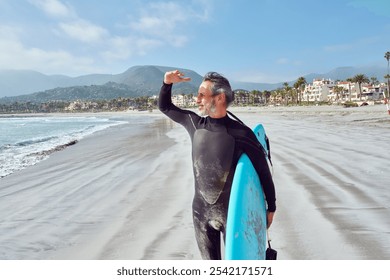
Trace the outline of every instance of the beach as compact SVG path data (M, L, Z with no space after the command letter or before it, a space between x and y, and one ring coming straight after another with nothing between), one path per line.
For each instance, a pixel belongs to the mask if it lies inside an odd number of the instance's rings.
M192 225L191 207L194 190L191 162L191 143L186 131L179 125L172 122L159 111L136 113L152 120L141 129L135 129L130 125L122 124L99 131L58 152L54 152L48 159L0 179L0 259L35 259L42 260L59 259L176 260L200 259ZM388 190L390 183L390 117L384 107L379 105L354 108L345 108L332 106L304 107L231 108L233 112L250 127L262 122L270 139L274 179L277 195L277 211L270 232L273 247L278 251L278 258L286 260L351 260L390 259L390 194ZM135 113L122 113L115 117L125 120Z

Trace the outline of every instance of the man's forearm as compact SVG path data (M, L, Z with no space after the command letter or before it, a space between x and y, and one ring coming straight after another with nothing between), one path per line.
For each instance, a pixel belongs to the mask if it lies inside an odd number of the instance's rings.
M164 82L160 90L159 98L158 102L159 110L163 112L166 112L170 107L172 103L171 97L172 85L173 84L166 84Z

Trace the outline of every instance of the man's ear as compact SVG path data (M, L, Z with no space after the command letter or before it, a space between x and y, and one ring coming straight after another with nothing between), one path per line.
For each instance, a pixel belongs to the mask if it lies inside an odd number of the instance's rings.
M218 102L222 103L222 104L226 103L226 95L223 93L222 93L218 95L217 98Z

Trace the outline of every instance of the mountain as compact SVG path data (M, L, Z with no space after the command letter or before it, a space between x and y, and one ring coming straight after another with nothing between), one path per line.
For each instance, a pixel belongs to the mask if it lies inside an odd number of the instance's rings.
M91 97L102 99L116 96L109 91L111 90L119 95L119 88L123 91L121 94L127 93L122 97L147 96L158 94L162 81L165 72L176 68L177 67L157 66L145 65L147 66L135 66L122 73L114 75L108 74L93 74L76 77L71 77L63 75L46 75L35 71L21 70L0 70L0 104L18 101L45 100L68 100L71 93L80 99L93 98ZM317 74L313 73L304 76L307 82L311 83L314 78L321 78L337 80L344 80L357 74L365 74L368 78L375 77L380 81L384 81L383 77L387 72L386 67L340 67L324 74ZM194 71L187 69L179 69L191 78L191 82L177 84L173 89L173 94L184 93L196 93L203 78ZM283 87L283 81L279 83L247 83L231 81L233 89L260 90L271 90ZM292 86L296 81L287 81ZM67 92L70 92L67 97ZM1 98L7 96L7 98Z
M63 85L67 78L66 76L48 76L35 71L23 70L0 70L0 96L9 96L22 94L35 92L44 89L52 88Z
M275 84L269 83L265 83L245 82L239 82L231 81L231 85L233 89L237 89L250 90L248 91L255 90L261 90L259 91L268 90L275 90L275 89L283 87L283 83L273 83Z
M173 93L196 93L200 84L202 80L202 77L194 71L187 69L182 69L173 67L155 66L134 66L129 69L125 72L121 74L117 75L113 81L118 83L122 83L136 88L141 89L148 95L153 95L158 94L162 84L164 73L168 71L173 69L177 69L185 73L187 77L191 77L191 81L187 83L180 83L176 85L173 89Z
M44 91L31 94L7 97L0 98L0 104L8 104L16 102L24 103L28 102L39 103L43 103L51 101L63 101L86 100L99 100L112 99L122 97L132 97L143 96L142 92L138 92L133 90L130 86L124 84L120 84L113 82L109 82L103 85L78 86L68 87L60 87Z
M374 77L378 79L380 81L385 81L384 77L387 73L387 68L385 67L371 66L367 67L340 67L333 70L327 73L327 75L330 79L337 80L345 80L354 76L358 74L363 74L367 76L369 78Z
M161 86L164 74L167 70L177 69L176 67L154 66L134 66L123 73L115 75L107 74L93 74L76 77L72 77L61 75L46 75L35 71L23 70L0 70L0 97L8 96L8 97L42 92L50 89L80 86L103 85L109 82L113 82L130 86L133 90L138 92L143 91L143 95L149 95L158 94L159 90ZM196 92L201 81L202 77L194 71L186 69L178 69L186 73L186 75L192 78L192 82L180 84L175 87L174 91L188 93L192 93Z
M4 77L8 78L6 86L2 86L5 80L0 78L0 86L1 92L16 92L18 73L20 79L19 83L26 84L19 87L19 92L27 89L26 85L30 85L29 90L48 87L51 89L39 90L34 93L10 96L11 95L0 98L0 103L7 104L15 102L33 102L37 103L46 102L52 100L68 101L80 99L83 100L90 100L109 99L121 97L132 97L158 95L161 86L164 74L167 70L175 69L175 67L153 66L135 66L120 74L116 75L109 75L99 74L82 76L74 78L63 76L48 76L37 72L29 71L7 71L0 72L0 77ZM173 94L187 94L197 92L198 87L201 82L202 77L194 71L186 69L178 69L186 73L186 76L191 77L191 82L177 84L173 90Z

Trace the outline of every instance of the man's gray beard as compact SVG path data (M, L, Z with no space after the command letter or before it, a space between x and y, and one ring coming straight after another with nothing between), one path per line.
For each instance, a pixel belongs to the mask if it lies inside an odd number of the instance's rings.
M207 115L204 109L202 110L199 109L198 112L199 110L199 115L203 117L207 116Z
M209 111L213 113L217 112L216 111L216 107L214 99L211 104L210 109ZM203 109L204 110L197 110L199 111L199 115L203 117L210 115L206 113L206 110L204 106Z

